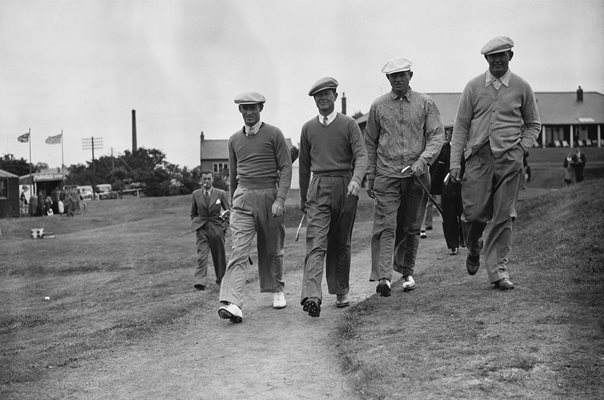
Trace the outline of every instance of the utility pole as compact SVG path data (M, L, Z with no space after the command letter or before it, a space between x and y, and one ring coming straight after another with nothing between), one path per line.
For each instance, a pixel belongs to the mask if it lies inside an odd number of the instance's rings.
M92 137L88 138L82 138L82 148L85 150L92 150L92 161L91 165L92 169L92 180L91 185L94 189L95 179L95 168L94 164L95 158L94 151L95 149L99 150L103 148L103 137ZM93 196L96 196L93 191Z

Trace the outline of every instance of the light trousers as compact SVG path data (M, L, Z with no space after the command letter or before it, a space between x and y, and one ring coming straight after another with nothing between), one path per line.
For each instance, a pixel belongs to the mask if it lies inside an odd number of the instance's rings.
M233 303L241 308L243 304L242 296L247 277L246 271L249 263L249 257L254 236L257 235L258 267L260 292L282 292L284 287L283 274L283 247L285 234L284 215L278 217L272 216L272 205L276 199L277 188L263 189L249 189L238 187L235 191L233 196L230 220L230 224L232 236L232 252L221 285L219 301Z
M498 157L494 156L487 142L466 160L465 172L462 185L462 198L466 228L466 243L469 248L474 247L484 233L484 264L487 271L489 283L494 283L503 278L509 278L507 266L509 253L512 241L512 228L513 222L517 216L516 205L522 180L523 156L524 152L520 144Z

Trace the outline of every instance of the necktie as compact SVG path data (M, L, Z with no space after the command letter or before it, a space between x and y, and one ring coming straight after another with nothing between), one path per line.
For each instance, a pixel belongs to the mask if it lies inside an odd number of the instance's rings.
M323 125L326 126L328 125L328 120L327 116L324 116L323 119Z
M206 199L209 199L210 195L209 197L209 192L208 190L204 190L204 195Z

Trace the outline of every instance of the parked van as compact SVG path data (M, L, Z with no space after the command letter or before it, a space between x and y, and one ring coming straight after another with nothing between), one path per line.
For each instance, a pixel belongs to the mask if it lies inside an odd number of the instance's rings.
M94 194L92 186L84 185L86 186L77 186L77 190L82 199L87 200L92 200Z

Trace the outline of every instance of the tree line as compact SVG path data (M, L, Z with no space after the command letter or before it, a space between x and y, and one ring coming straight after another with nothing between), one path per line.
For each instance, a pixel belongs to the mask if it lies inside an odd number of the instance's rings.
M201 175L201 167L191 169L167 162L165 153L157 149L138 148L135 152L127 150L120 156L104 156L84 164L74 164L66 168L65 185L90 186L109 183L116 192L134 187L140 188L146 196L164 196L188 194L199 187L199 182ZM21 176L42 171L49 167L44 163L31 164L22 158L17 160L12 154L5 154L0 160L0 169ZM226 189L228 171L223 171L215 177L214 186Z

